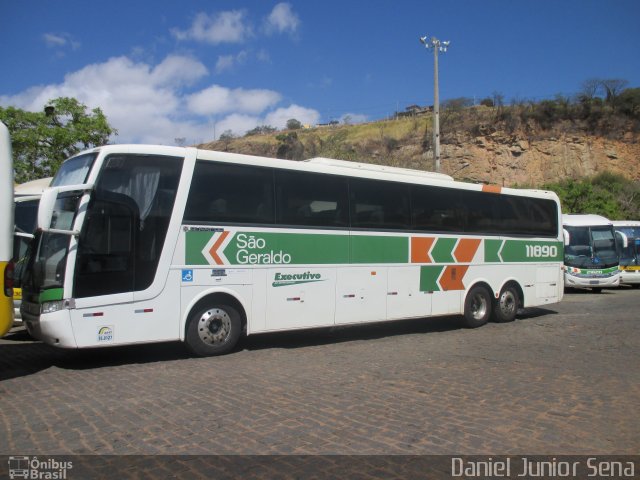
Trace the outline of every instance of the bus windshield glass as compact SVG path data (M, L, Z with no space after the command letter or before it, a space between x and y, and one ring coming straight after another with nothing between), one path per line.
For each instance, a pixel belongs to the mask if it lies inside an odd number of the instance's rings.
M618 265L618 255L613 228L610 226L598 226L586 227L566 226L565 228L569 234L569 245L565 247L565 264L572 267L581 268L608 268Z
M626 226L628 227L616 227L617 230L625 234L628 239L628 243L627 247L622 247L620 254L620 264L624 266L634 265L640 265L639 261L640 259L640 227Z
M98 153L90 153L71 158L63 163L51 183L51 187L81 184L85 183L90 169Z
M69 235L49 232L40 232L33 243L35 250L33 257L29 260L32 264L25 271L25 276L22 280L22 284L43 290L54 288L63 288L67 254L69 245ZM51 228L71 231L82 193L71 193L61 194L56 201L52 217Z

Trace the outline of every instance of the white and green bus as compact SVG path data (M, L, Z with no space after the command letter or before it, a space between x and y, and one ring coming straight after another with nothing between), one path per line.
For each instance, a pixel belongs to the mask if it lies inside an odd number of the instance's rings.
M7 333L13 324L13 274L14 266L12 258L14 221L13 188L13 167L10 136L6 126L0 121L0 284L0 337Z
M299 162L185 148L152 146L104 146L67 159L40 201L37 233L23 279L22 316L31 334L52 345L76 348L180 340L198 355L222 354L232 349L241 335L462 313L468 327L479 327L492 317L498 321L513 321L518 308L550 304L562 300L563 240L559 200L554 193L460 183L445 175L319 158Z
M640 288L640 221L611 221L617 233L623 237L623 243L626 239L626 245L622 245L620 249L620 263L619 267L620 273L620 284L629 285L633 288Z
M563 221L565 248L565 286L571 288L590 288L595 292L599 292L604 288L618 287L620 282L619 265L619 254L616 243L616 237L612 222L603 216L590 214L564 214Z

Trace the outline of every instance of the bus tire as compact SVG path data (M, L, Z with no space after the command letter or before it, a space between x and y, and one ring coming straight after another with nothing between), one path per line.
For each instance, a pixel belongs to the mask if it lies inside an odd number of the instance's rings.
M190 317L185 338L185 343L191 352L199 356L212 356L225 354L232 350L241 336L242 328L241 316L235 308L222 304L213 304L202 308L198 308Z
M477 328L487 323L491 315L492 305L492 297L488 290L484 286L476 285L467 294L464 305L464 325L468 328Z
M512 322L516 317L520 300L519 299L519 295L517 289L511 285L506 285L502 290L498 298L495 302L493 307L493 321L500 323Z

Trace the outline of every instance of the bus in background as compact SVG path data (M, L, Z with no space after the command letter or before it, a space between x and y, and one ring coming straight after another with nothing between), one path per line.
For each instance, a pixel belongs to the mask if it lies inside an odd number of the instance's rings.
M300 162L176 147L110 145L86 151L65 161L40 201L37 232L23 279L22 316L30 334L51 345L77 348L181 340L198 356L229 353L241 335L462 313L467 327L479 327L491 319L502 322L513 321L519 308L557 303L563 296L562 274L563 242L560 203L555 193L456 182L448 175L320 158Z
M633 288L640 288L640 221L613 221L614 229L626 237L627 241L627 246L620 249L620 278L621 284L629 285Z
M13 167L10 136L6 126L0 121L0 281L1 285L0 298L0 336L6 335L13 323L13 272L12 251L14 223L13 190Z
M615 232L611 221L602 216L589 214L564 214L563 221L565 247L564 251L565 279L565 287L576 288L590 288L595 292L600 292L603 288L616 287L620 284L619 263L619 253L617 249Z
M37 214L39 202L42 193L51 183L52 177L34 180L14 186L14 199L15 205L14 218L15 226L13 244L13 261L15 266L13 295L14 311L14 324L20 324L21 320L20 308L22 295L20 284L20 278L26 255L27 249L37 227Z

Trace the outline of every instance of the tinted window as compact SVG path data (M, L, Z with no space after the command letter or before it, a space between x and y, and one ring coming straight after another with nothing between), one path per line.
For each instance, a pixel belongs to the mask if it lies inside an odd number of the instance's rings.
M387 229L406 229L410 228L409 186L405 184L370 180L360 180L352 179L350 183L351 201L351 212L352 226L358 228Z
M461 190L416 186L412 187L412 220L413 228L419 230L449 232L462 232L466 231L467 218L467 206Z
M280 170L276 172L277 218L277 223L288 225L327 227L348 227L348 207L347 182L345 178L336 176L302 172Z
M80 298L148 289L155 277L172 213L183 164L182 158L145 155L110 155L105 160L89 205L78 244L74 285L74 295Z
M200 222L226 224L230 223L253 224L272 224L274 220L273 181L273 174L272 169L231 164L198 161L196 165L184 216L184 223Z
M418 230L486 234L551 236L555 237L558 231L557 222L558 215L556 203L549 200L483 192L422 186L413 186L412 191L412 216L413 228Z

